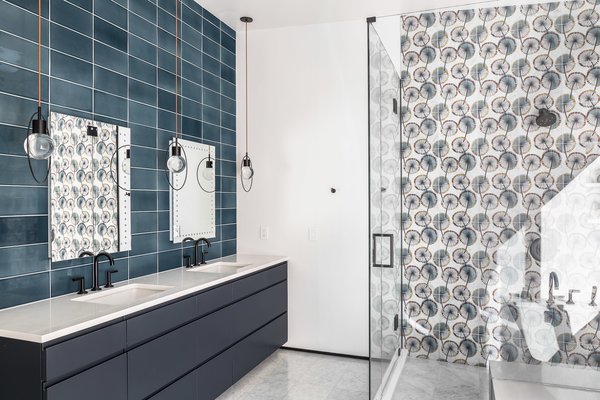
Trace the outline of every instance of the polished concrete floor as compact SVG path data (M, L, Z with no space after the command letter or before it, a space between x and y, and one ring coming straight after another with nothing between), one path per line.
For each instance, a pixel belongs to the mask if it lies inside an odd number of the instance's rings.
M226 392L217 399L219 400L368 400L368 362L355 359L320 355L289 350L279 350L262 363Z
M286 350L279 350L217 399L219 400L368 400L368 361L329 356ZM488 383L486 369L422 359L409 358L406 362L392 400L439 400L443 399L462 400L488 400Z

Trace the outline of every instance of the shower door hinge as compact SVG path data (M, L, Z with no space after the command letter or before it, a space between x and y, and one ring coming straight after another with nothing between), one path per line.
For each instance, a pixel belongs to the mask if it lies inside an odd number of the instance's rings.
M398 114L398 101L397 99L393 99L393 112L396 114Z
M394 317L394 331L397 331L399 327L399 316L397 313Z

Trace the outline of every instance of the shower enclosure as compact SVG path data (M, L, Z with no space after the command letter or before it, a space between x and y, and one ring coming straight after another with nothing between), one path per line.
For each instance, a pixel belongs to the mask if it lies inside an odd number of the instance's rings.
M370 196L370 318L371 398L452 398L452 390L461 390L462 398L480 399L483 391L500 400L521 390L519 385L536 385L568 397L568 391L585 391L600 396L600 300L595 298L600 279L600 166L599 156L600 96L600 15L597 0L436 10L368 20Z

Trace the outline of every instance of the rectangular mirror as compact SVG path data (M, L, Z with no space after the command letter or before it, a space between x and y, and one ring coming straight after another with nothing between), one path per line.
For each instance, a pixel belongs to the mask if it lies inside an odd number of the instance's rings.
M216 167L215 152L215 147L187 140L179 139L178 143L182 150L182 155L186 160L187 166L185 171L171 175L170 204L170 219L171 223L170 238L175 243L179 243L188 236L194 239L215 237L215 171ZM212 160L212 168L206 166ZM170 146L171 147L176 139L172 139Z
M50 116L50 126L51 134L57 146L51 160L49 198L50 196L50 222L49 226L51 240L50 255L53 262L78 258L83 251L89 251L95 254L101 251L112 253L131 250L131 231L130 220L131 200L130 163L131 153L129 128L68 115L52 112Z

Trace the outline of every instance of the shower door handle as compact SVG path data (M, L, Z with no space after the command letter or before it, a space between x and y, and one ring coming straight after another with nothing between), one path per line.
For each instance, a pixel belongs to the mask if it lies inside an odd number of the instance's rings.
M376 233L372 235L373 239L372 251L373 267L389 268L393 268L394 264L394 251L393 247L394 241L394 234L380 234ZM389 248L389 263L385 263L382 256L381 257L382 252L379 252L380 256L378 260L378 246L382 246L384 241L389 241L388 250Z

